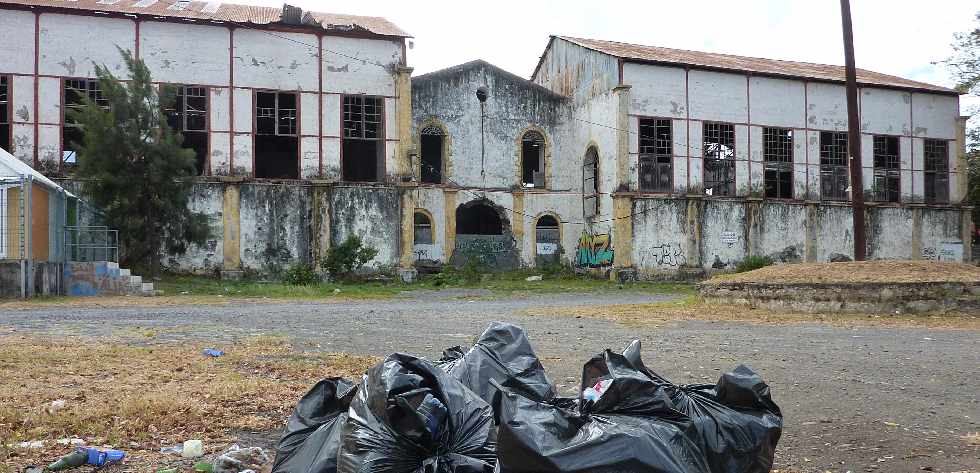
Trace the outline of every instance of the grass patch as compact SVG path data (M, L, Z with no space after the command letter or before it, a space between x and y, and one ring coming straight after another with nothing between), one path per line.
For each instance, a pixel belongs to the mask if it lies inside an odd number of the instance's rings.
M527 309L522 314L530 316L567 316L611 320L630 326L659 326L680 321L699 320L703 321L766 324L784 324L823 323L836 326L886 326L955 329L980 330L980 319L975 314L951 313L928 315L892 315L888 314L874 315L839 313L796 313L710 303L704 301L694 294L689 294L683 298L671 301L643 304L623 304L565 307L547 307Z
M138 346L103 339L71 338L55 340L40 337L0 336L0 379L9 380L0 385L0 471L16 471L15 467L46 464L72 449L54 440L78 436L91 445L112 445L128 452L130 469L139 464L134 471L147 471L172 458L158 453L160 448L198 437L215 452L227 446L232 432L240 430L259 431L278 430L283 426L297 400L318 380L329 376L356 378L378 359L340 354L306 353L295 351L284 339L273 337L252 338L236 344L216 347L228 352L221 358L207 358L201 354L204 344L154 344ZM46 441L43 448L25 449L6 445L39 440ZM53 400L65 400L65 406L57 410L51 408Z
M377 281L326 283L299 286L275 282L230 281L201 276L169 275L154 284L168 296L202 296L244 298L299 299L363 299L395 297L407 291L453 289L484 289L496 294L506 295L600 291L625 289L657 293L676 292L693 293L693 288L686 284L654 282L641 282L622 284L604 279L595 279L568 273L548 274L528 270L498 273L477 273L476 277L452 270L439 274L425 276L415 283L407 284L400 281ZM526 281L528 276L543 276L542 281Z

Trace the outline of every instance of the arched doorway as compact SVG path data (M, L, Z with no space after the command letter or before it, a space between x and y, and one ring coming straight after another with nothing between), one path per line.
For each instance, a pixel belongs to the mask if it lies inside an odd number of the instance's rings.
M450 261L454 266L461 267L472 264L483 270L496 271L516 269L519 265L519 259L515 241L511 233L511 228L504 209L485 199L479 199L459 206L456 210L455 243Z
M544 214L537 219L535 226L535 262L536 266L550 265L560 262L561 246L561 229L559 220L553 215L549 214Z

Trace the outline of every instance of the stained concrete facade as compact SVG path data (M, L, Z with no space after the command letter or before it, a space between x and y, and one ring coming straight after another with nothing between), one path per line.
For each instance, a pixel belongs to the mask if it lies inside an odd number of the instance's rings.
M821 198L820 132L847 130L843 85L827 78L790 77L687 64L667 64L631 60L558 38L551 41L530 81L479 60L413 78L404 58L405 36L329 31L304 26L224 24L6 7L0 9L0 28L11 33L11 43L0 50L0 75L11 76L13 153L24 162L56 174L61 171L64 79L93 76L92 61L124 74L116 46L136 52L160 83L206 86L208 97L206 170L192 191L191 207L210 216L213 237L204 245L166 259L172 269L206 273L247 269L272 273L298 262L313 262L348 236L357 235L380 251L370 267L408 269L421 264L462 264L473 258L490 266L535 266L554 260L606 275L672 277L686 272L725 271L749 255L767 255L783 261L824 261L852 256L851 209L847 202ZM964 260L970 253L970 212L961 205L966 189L963 126L956 94L907 87L863 85L860 94L866 194L872 187L874 135L896 137L900 151L899 202L870 204L867 222L870 258ZM256 178L256 94L269 89L296 93L297 180ZM369 183L344 178L344 96L379 96L382 106L382 147L378 177ZM642 188L639 164L639 120L652 117L670 121L670 188L655 193ZM732 124L735 192L730 196L705 195L702 132L707 121ZM766 126L792 130L792 195L779 199L765 198L764 133ZM924 203L924 140L948 142L949 203ZM528 175L525 153L540 153L539 165ZM425 172L438 147L438 177ZM499 228L489 228L473 221L500 221ZM482 87L487 93L482 106L476 92Z

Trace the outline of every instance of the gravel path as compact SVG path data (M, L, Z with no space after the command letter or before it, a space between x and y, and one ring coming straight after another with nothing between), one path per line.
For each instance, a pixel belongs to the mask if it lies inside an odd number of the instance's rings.
M632 327L590 318L521 316L526 308L642 303L671 298L626 291L522 297L492 297L480 291L415 292L393 300L344 302L242 303L208 306L126 307L103 309L42 308L0 312L0 326L23 332L94 335L100 333L124 336L138 330L156 329L158 339L209 340L224 347L238 338L263 334L289 335L303 349L383 355L397 350L436 358L445 346L469 345L491 320L504 320L524 326L553 380L567 395L577 387L583 362L606 347L619 350L636 337L644 342L646 364L677 383L714 382L720 373L744 362L770 382L774 398L783 410L786 425L777 453L777 468L804 472L851 472L980 471L980 447L969 445L966 436L979 431L980 333L975 331L869 327L841 328L820 324L758 325L697 321L676 322L662 327Z

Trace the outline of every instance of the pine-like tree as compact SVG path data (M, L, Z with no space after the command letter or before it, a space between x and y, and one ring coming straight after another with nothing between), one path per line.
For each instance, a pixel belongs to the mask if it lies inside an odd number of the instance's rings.
M190 211L188 204L195 168L194 152L181 146L183 138L168 126L162 109L175 101L175 92L172 87L163 87L159 93L152 83L149 70L142 60L134 59L131 53L120 49L130 76L127 82L120 81L105 66L95 66L105 106L101 106L86 97L84 106L72 112L72 117L84 130L82 142L77 144L78 156L75 176L84 181L83 191L90 201L104 212L107 225L119 230L121 263L151 274L159 273L163 254L184 254L190 244L203 244L211 232L205 214Z

